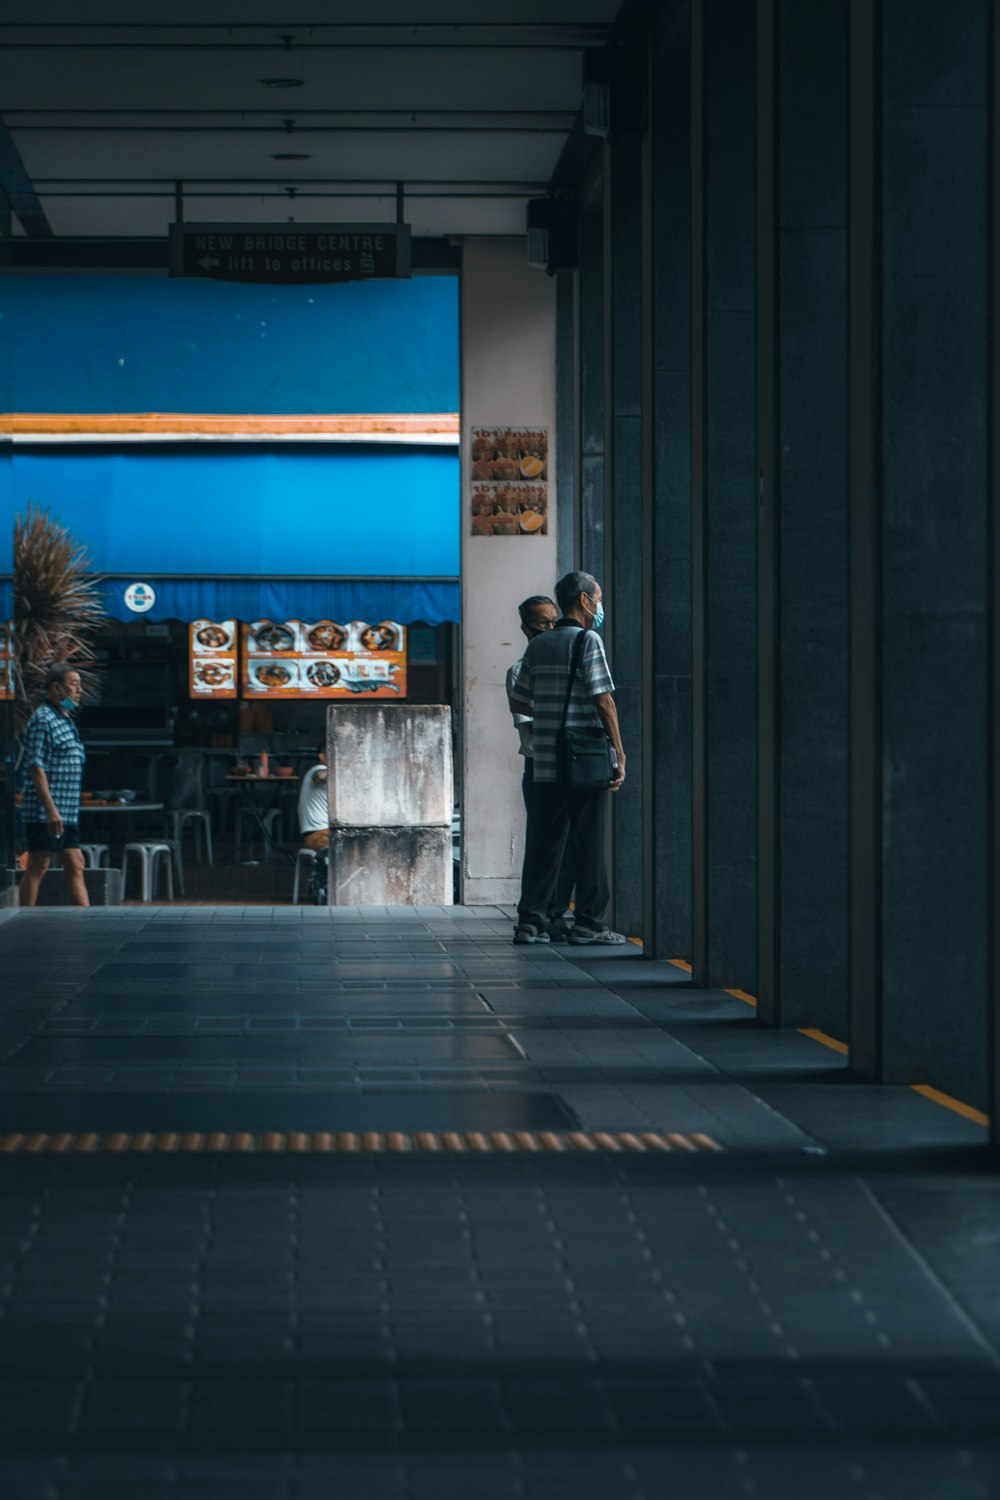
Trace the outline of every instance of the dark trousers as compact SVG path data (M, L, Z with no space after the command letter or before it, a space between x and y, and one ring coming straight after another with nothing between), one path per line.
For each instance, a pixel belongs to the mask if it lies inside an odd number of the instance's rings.
M575 833L571 825L556 879L551 907L548 912L549 922L563 917L571 901L576 880L577 854ZM526 828L530 829L535 801L536 786L533 774L533 759L527 756L524 761L524 772L522 782L522 790L526 813Z
M556 887L567 842L572 834L576 851L575 882L576 886L575 921L599 930L605 926L610 893L606 856L606 838L609 792L568 792L549 782L534 782L528 812L525 853L518 921L544 929L554 906Z

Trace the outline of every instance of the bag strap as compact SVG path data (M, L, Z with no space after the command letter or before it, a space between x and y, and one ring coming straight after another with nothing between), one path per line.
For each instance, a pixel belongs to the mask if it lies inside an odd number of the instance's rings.
M563 708L559 733L565 730L566 723L573 685L582 657L584 638L589 632L587 627L583 627L579 631L572 648L570 671Z

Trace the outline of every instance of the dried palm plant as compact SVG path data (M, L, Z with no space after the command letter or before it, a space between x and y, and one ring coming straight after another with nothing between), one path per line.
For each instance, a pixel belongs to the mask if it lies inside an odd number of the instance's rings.
M70 661L80 669L94 663L94 636L106 617L100 577L90 571L90 552L41 507L30 506L26 514L16 516L14 530L14 652L17 713L23 723L43 698L45 672L56 661Z

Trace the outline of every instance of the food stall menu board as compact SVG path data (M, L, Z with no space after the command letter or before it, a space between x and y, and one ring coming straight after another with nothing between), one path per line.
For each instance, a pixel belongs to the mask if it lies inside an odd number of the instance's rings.
M13 624L0 622L0 701L14 698L13 671Z
M393 620L375 624L353 621L342 624L325 619L315 623L263 620L243 625L242 696L249 698L404 698L406 694L406 628Z
M238 689L237 658L237 624L236 620L216 621L200 619L191 623L189 631L190 651L189 689L191 698L236 698Z

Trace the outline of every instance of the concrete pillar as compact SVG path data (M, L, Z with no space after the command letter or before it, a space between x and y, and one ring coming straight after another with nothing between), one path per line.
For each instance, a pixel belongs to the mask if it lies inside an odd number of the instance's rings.
M454 795L450 709L444 705L332 704L327 709L327 750L330 832L329 905L450 905L453 901L451 826Z
M565 271L556 274L556 388L557 422L556 518L557 540L556 577L562 576L575 568L577 519L576 503L577 427L575 359L576 319L576 301L575 272Z
M692 10L697 57L705 69L698 82L701 143L695 143L696 195L692 250L702 264L693 271L695 315L694 399L703 407L692 423L694 441L702 450L694 455L695 678L695 871L694 970L697 983L753 989L756 981L756 662L754 621L756 597L756 490L754 237L755 225L754 101L755 9L743 0L697 0Z
M460 898L467 904L513 903L517 899L523 850L522 764L504 690L506 670L524 649L517 613L518 602L532 594L552 595L556 576L558 504L556 422L556 289L554 280L528 264L523 239L481 239L467 241L463 253L462 298L462 716L462 803L463 849ZM548 535L471 536L469 458L472 427L548 428Z
M925 1077L979 1107L986 1103L987 885L986 551L987 531L987 111L990 8L985 0L963 0L959 15L932 0L882 0L882 226L883 260L882 457L882 707L884 784L882 869L883 1077L911 1081Z
M578 467L579 503L579 528L577 566L602 578L606 570L605 535L605 486L604 247L603 204L600 176L586 194L579 218L578 333L579 364L578 429L580 452ZM597 195L596 207L591 200Z
M758 441L761 517L770 516L773 615L766 647L773 664L773 694L760 738L761 780L776 789L764 835L775 851L770 890L763 849L760 861L762 935L757 1014L772 1023L816 1026L846 1040L848 972L848 598L847 351L847 201L848 15L840 0L812 0L809 6L778 5L770 45L773 108L769 128L759 145L758 190L772 172L771 243L762 224L757 266L771 284L758 288L758 410L763 419ZM763 637L764 571L758 579L758 616ZM770 381L762 379L766 344L771 343ZM766 934L774 934L771 961L765 962ZM758 94L758 122L764 124L765 100ZM763 19L773 0L762 0L758 15Z
M612 921L627 934L640 934L643 922L643 653L647 626L643 614L643 150L640 142L628 140L616 143L605 152L606 227L605 304L605 570L594 569L602 583L609 618L604 633L616 688L615 699L628 762L625 786L613 799Z
M644 791L645 834L652 845L646 860L645 912L642 929L647 955L691 959L691 733L692 610L691 595L691 102L690 11L684 6L663 13L653 36L651 87L649 285L645 318L648 330L651 388L647 435L650 468L646 501L652 512L647 534L651 579L643 648L647 661L647 714L653 708L653 733L646 733Z

